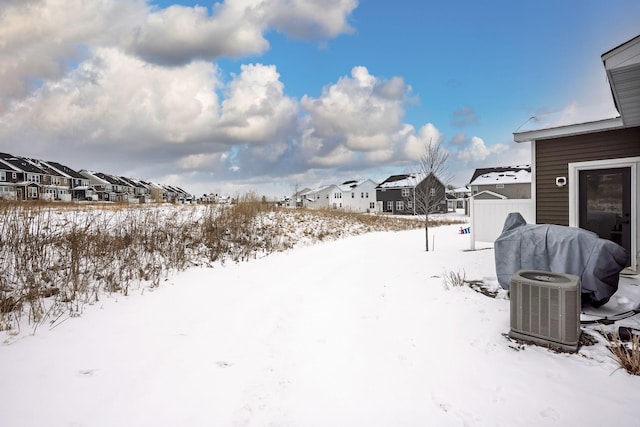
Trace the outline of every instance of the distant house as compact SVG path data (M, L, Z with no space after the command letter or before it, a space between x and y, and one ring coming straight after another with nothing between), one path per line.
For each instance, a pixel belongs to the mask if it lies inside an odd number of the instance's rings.
M0 199L25 201L32 200L63 201L126 201L135 203L155 200L188 203L193 202L193 196L179 187L148 183L144 181L87 170L76 171L58 162L23 157L5 153L0 153Z
M123 202L137 201L133 195L134 191L133 186L129 182L125 181L119 177L114 175L103 173L96 173L97 176L106 181L110 183L115 194L115 199L112 199L112 201Z
M49 201L71 201L71 195L69 190L70 184L68 177L41 160L23 157L21 159L26 161L37 167L43 171L42 179L40 185L40 198Z
M176 186L166 185L161 185L164 190L164 201L171 203L189 203L193 202L193 196L181 188Z
M89 180L91 188L94 188L98 197L98 200L103 201L110 201L114 202L117 201L116 193L110 181L104 178L104 174L84 169L79 171L80 174Z
M46 161L42 163L45 163L51 168L57 171L63 176L67 178L69 184L69 188L72 200L97 200L97 196L95 188L91 187L89 179L73 169L58 162L50 161Z
M392 175L376 187L376 198L378 202L382 204L381 210L386 213L399 214L424 214L419 203L416 203L417 199L421 193L429 192L436 202L433 211L447 213L447 205L445 187L437 177L431 175L427 176L423 174L401 174L399 175ZM431 180L435 183L430 188L425 188Z
M165 190L160 184L148 181L141 181L142 184L146 186L149 192L150 198L153 202L160 203L166 201L166 197Z
M43 193L42 186L45 181L45 175L49 174L42 169L23 158L6 153L0 153L0 162L12 169L15 173L11 179L15 194L15 199L20 200L38 200Z
M17 179L17 171L6 163L0 161L0 198L4 200L15 200L16 198L15 183Z
M313 209L319 209L332 207L332 203L335 203L334 196L338 188L336 185L325 185L312 189L306 189L298 194L298 199L302 207Z
M211 194L206 194L198 201L206 204L215 204L226 205L231 204L232 200L231 196L227 195L223 195L215 193L209 193Z
M471 189L467 186L463 186L465 187L460 187L446 190L446 197L449 211L454 211L457 209L463 209L467 212L467 207L468 199L471 195Z
M517 132L513 134L516 142L531 142L532 157L535 177L533 197L535 205L535 222L577 227L595 232L602 238L613 241L624 247L630 255L629 269L637 274L640 260L640 40L638 36L607 52L601 56L615 105L619 113L618 117L589 122Z
M376 183L370 179L357 181L353 180L344 182L340 185L338 187L342 193L341 201L343 209L353 212L372 213L377 211Z
M283 206L290 208L296 208L304 206L302 200L302 195L311 190L306 187L302 189L298 189L292 196L285 196L283 199Z
M486 191L503 196L510 199L531 199L531 187L532 177L530 164L521 166L496 167L476 169L468 185L471 190L471 194L475 195Z
M145 184L141 181L135 179L129 178L122 176L118 176L119 179L129 184L129 188L134 192L129 197L127 201L137 203L148 203L153 201L151 197L150 188Z

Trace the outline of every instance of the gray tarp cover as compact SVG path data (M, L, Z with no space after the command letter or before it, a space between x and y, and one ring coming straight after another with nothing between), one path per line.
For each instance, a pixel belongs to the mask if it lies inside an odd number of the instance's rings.
M628 255L625 249L612 241L602 239L595 233L579 228L545 224L539 225L528 224L519 213L510 213L506 220L501 234L494 244L497 277L500 284L504 289L509 289L511 277L519 270L526 269L572 274L580 276L583 297L587 296L593 306L599 306L606 303L613 294L617 291L620 271L627 265Z

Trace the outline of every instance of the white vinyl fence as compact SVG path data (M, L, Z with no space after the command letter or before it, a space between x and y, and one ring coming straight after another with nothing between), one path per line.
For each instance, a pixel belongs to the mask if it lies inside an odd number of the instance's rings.
M492 200L476 200L470 197L470 249L475 250L475 241L484 242L494 242L501 233L505 220L509 213L514 212L519 212L528 223L534 223L534 205L532 199L514 199Z

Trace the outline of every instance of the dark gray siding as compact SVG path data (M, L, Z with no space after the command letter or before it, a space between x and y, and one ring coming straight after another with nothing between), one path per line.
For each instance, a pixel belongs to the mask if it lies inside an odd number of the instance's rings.
M568 178L568 163L640 156L640 127L634 127L625 129L537 141L535 145L536 177L536 221L540 224L545 223L569 226L569 186L557 187L554 179L559 176L564 176Z
M407 198L402 196L402 191L398 188L388 188L386 189L376 189L376 197L378 202L382 202L382 212L389 212L401 214L410 214L414 212L407 209ZM403 201L405 206L405 210L400 212L396 212L396 201ZM387 207L387 202L389 201L393 202L393 206L390 211Z
M511 184L505 184L501 189L494 184L488 185L478 185L472 187L477 187L478 193L487 190L505 196L510 199L531 199L531 183L515 183Z

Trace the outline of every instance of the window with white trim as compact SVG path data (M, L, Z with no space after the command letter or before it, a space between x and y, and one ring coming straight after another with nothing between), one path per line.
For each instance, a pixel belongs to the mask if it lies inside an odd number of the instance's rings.
M403 211L404 209L404 202L402 201L396 201L396 210L399 211Z
M403 197L409 197L410 193L410 189L406 188L405 188L401 190L402 196Z
M28 188L29 197L32 198L38 198L38 188L34 186Z
M369 207L371 209L375 209L375 202L370 202Z
M6 181L6 172L4 171L0 171L0 181Z
M393 211L393 201L387 201L387 211Z

